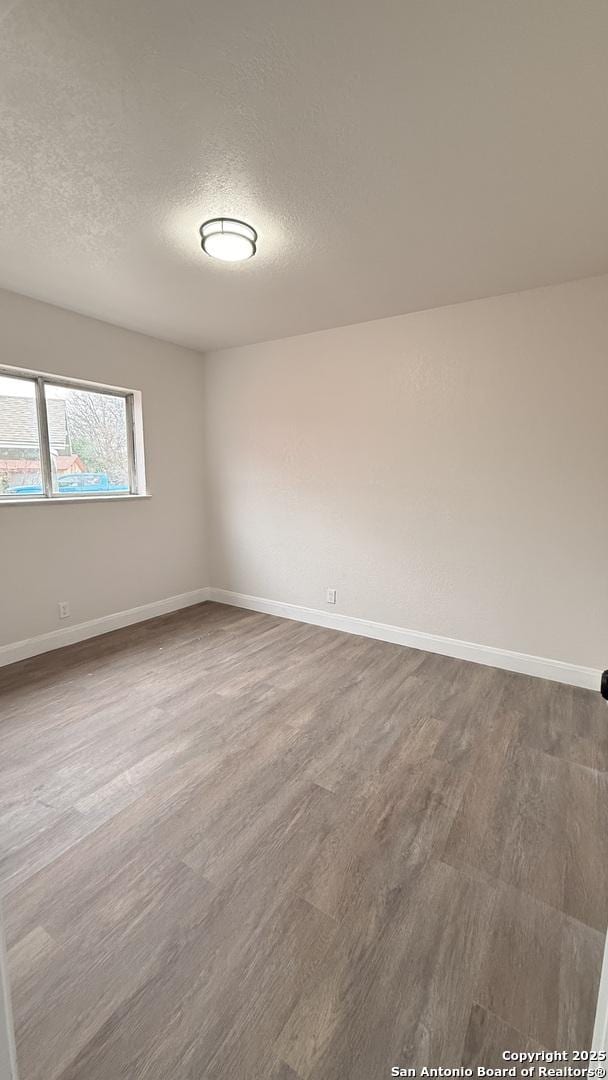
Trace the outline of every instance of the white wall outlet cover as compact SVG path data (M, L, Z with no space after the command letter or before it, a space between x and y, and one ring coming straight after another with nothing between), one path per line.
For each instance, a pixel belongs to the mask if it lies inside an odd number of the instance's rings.
M337 594L337 590L334 588L328 588L326 593L326 597L327 603L332 604L336 603Z
M64 601L58 603L59 618L62 619L66 618L70 616L70 607L68 601Z

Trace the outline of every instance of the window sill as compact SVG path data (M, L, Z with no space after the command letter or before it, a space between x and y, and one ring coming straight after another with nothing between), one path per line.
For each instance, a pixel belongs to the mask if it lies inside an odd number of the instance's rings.
M149 493L142 494L104 495L56 496L52 497L36 496L24 496L12 498L0 498L0 506L35 505L59 505L65 503L80 503L127 502L145 500L152 497Z

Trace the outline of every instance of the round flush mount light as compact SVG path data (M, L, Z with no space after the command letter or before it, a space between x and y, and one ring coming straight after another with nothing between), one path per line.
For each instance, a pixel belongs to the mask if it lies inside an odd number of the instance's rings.
M200 227L201 245L204 251L210 256L225 261L233 262L246 260L252 257L256 252L257 232L253 227L239 220L227 218L216 218L206 222Z

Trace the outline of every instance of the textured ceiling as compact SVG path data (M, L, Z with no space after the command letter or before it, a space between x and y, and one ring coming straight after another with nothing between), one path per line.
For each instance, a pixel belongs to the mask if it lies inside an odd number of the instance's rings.
M608 271L608 2L601 0L167 0L0 0L0 286L198 349L266 339L541 285ZM201 253L197 229L202 220L223 213L248 220L259 232L258 256L243 265L222 265Z

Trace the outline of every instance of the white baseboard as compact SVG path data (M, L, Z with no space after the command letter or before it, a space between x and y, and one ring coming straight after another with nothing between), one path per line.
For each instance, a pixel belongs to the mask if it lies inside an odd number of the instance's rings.
M209 591L207 587L189 592L173 596L87 621L79 623L23 640L0 646L0 666L6 665L124 627L209 600Z
M498 648L468 642L364 619L211 587L205 587L39 635L35 637L0 646L0 667L102 634L209 600L401 645L594 690L600 689L601 670Z
M599 691L601 675L600 670L555 660L468 642L364 619L219 589L211 587L208 591L208 599L214 601L363 636L507 670Z

